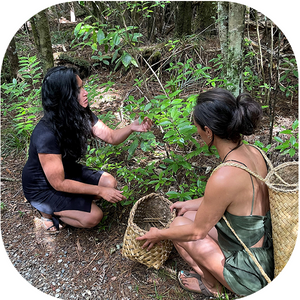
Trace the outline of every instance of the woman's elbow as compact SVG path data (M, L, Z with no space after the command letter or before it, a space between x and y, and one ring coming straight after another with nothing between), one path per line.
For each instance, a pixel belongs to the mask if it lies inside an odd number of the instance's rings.
M199 240L205 239L204 238L208 235L202 232L198 232L196 231L193 236L193 240L196 240L194 241Z
M65 192L64 186L62 181L49 181L49 183L54 190L60 192Z

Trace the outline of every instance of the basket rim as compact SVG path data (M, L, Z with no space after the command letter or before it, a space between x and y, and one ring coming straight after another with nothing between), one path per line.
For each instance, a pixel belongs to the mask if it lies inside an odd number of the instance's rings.
M158 197L162 199L162 200L170 205L174 204L170 201L170 200L159 194L155 193L151 193L151 194L145 196L141 198L135 203L130 212L130 214L128 220L128 226L131 226L134 231L136 232L140 232L144 234L149 231L147 231L145 230L136 225L133 221L134 219L135 212L139 204L143 201L149 198L154 197ZM168 228L168 227L175 217L176 216L175 211L174 209L173 212L171 212L172 217L170 222L167 224L166 228Z
M290 188L286 188L288 184L287 185L283 184L275 184L271 182L271 177L277 174L275 173L284 168L288 166L298 166L299 169L299 165L298 161L294 161L292 162L286 162L279 165L270 170L265 178L265 182L268 187L269 188L275 191L280 192L297 192L299 189L299 176L296 184L292 184L291 183ZM286 187L284 188L280 187L280 185ZM279 185L277 188L276 185Z

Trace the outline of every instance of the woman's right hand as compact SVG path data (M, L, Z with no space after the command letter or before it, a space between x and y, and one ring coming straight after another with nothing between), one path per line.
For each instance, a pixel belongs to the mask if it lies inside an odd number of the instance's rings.
M123 194L122 196L123 191L116 190L115 188L107 187L100 187L100 194L99 192L100 197L101 197L107 201L112 203L116 203L126 199L126 198Z
M172 211L176 208L177 216L181 216L185 214L188 211L197 211L203 199L203 197L197 199L185 201L178 201L173 204L170 207L171 212Z

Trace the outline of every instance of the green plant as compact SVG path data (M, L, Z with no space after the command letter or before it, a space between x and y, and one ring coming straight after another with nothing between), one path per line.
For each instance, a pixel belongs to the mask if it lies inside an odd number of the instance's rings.
M19 83L15 78L11 83L4 83L0 86L3 92L3 98L1 98L3 116L7 116L12 123L11 128L5 130L7 134L4 138L7 142L2 145L15 145L12 147L24 148L28 143L31 134L36 122L37 114L42 110L40 96L41 92L40 83L42 75L42 71L36 56L30 57L20 57L20 66L22 67L19 72L22 79Z
M78 40L83 40L72 47L82 46L82 48L88 46L98 54L90 57L96 61L94 65L98 65L102 62L107 65L111 64L115 64L115 71L121 63L127 68L131 64L137 67L138 65L136 61L133 57L125 48L126 45L133 46L138 42L138 38L143 35L140 33L132 32L138 27L130 26L121 29L119 25L109 29L107 24L101 24L97 22L91 25L80 22L74 30L75 38L72 43ZM104 47L105 54L99 49ZM107 54L109 52L113 53L113 55ZM85 21L90 18L89 16Z
M20 217L22 218L24 216L25 212L22 211L18 211Z
M155 280L154 282L154 286L155 294L155 299L161 300L165 297L167 296L159 294L156 284Z
M0 206L1 210L5 210L6 208L6 204L5 203L1 201L0 204Z
M286 136L290 137L284 140L280 137L276 136L272 138L279 144L275 147L276 150L280 150L281 155L290 155L288 156L292 157L295 155L299 148L298 147L298 140L299 136L298 129L298 120L296 119L292 125L292 129L286 129L280 132L279 134L284 135L288 135ZM266 146L261 142L256 140L254 144L260 148L267 153L270 149L273 146L270 144Z
M97 226L98 230L98 232L105 231L108 229L109 230L110 230L112 223L108 223L107 225L108 217L108 215L104 215L101 221Z
M159 94L149 100L144 98L136 99L130 95L124 103L122 110L123 116L130 122L138 116L141 120L146 116L153 120L156 127L162 134L159 138L151 132L143 133L133 133L128 140L117 146L103 144L99 145L95 144L88 148L87 164L96 168L100 168L110 172L114 172L126 182L123 191L128 200L120 202L122 206L130 205L136 201L136 195L142 195L150 191L163 192L172 199L185 200L194 198L203 195L206 183L206 175L201 175L201 168L194 160L199 155L211 155L207 146L201 146L195 138L197 131L192 121L192 111L196 101L197 95L191 95L186 98L180 97L182 90L177 87L187 80L211 79L206 73L208 69L198 65L194 70L192 66L192 61L188 60L185 64L180 63L170 66L174 72L173 82L167 82L163 94ZM153 160L147 161L143 158L144 154L153 156ZM142 80L136 80L137 84L141 84ZM217 155L214 151L212 155Z
M292 125L292 129L287 129L280 132L280 134L288 135L289 138L284 141L278 136L274 137L274 140L280 143L275 149L280 150L281 154L284 155L288 154L291 158L292 157L296 154L296 151L298 151L298 142L299 134L297 130L298 128L298 120L295 120L293 124Z
M298 81L299 80L295 80L295 83L293 83L292 78L293 77L296 79L298 79L298 72L296 60L294 58L292 59L285 57L283 62L281 66L284 70L283 75L282 73L279 80L280 86L280 90L285 93L286 97L292 96L291 97L292 100L293 98L294 93L297 93L298 87Z
M180 61L175 64L170 62L170 68L167 69L168 72L170 72L170 80L166 82L165 88L170 88L173 93L179 90L183 90L187 88L187 87L191 88L191 87L199 84L201 80L210 80L210 76L207 71L211 68L209 67L204 67L200 64L193 65L193 59L191 58L184 63L180 62Z

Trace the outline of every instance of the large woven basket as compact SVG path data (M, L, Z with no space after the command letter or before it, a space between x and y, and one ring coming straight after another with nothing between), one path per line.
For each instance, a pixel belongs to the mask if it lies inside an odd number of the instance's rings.
M172 249L173 245L171 241L167 240L162 241L158 244L156 244L148 251L141 246L146 242L144 241L137 241L136 237L144 235L152 226L161 229L168 228L175 217L175 211L171 212L169 208L172 202L158 194L152 193L138 200L133 207L130 213L128 224L124 237L122 255L134 261L140 262L148 267L153 267L158 270L167 259Z
M298 162L287 162L289 163L284 163L274 168L270 171L265 179L265 182L269 189L270 206L272 225L272 233L274 252L274 261L275 265L274 276L276 277L282 270L288 261L295 246L298 230Z

